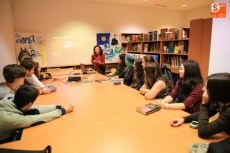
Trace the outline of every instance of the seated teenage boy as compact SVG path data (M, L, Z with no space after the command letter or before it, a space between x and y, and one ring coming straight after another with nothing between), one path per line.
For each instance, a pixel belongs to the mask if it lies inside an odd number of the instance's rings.
M47 122L68 113L72 112L74 107L70 104L66 106L63 107L59 105L47 105L33 106L34 101L35 101L39 94L39 90L31 86L27 85L21 85L17 90L14 97L15 98L6 96L4 98L0 100L0 142L4 142L3 141L7 142L7 140L12 133L13 132L18 129L29 127L35 125L39 123ZM28 115L29 113L27 112L36 112L35 115Z
M21 61L20 65L24 67L26 70L26 78L24 84L28 85L32 85L36 88L39 89L40 94L47 94L52 92L49 88L45 87L41 87L43 88L37 86L37 84L37 83L41 84L42 84L34 74L34 70L36 66L36 63L30 59L27 58L25 59L22 61ZM38 82L36 83L34 82ZM28 82L29 81L31 82Z
M24 83L26 73L25 68L16 64L8 64L10 65L6 65L3 69L3 75L6 82L4 82L0 83L0 99L1 99L5 96L14 96L15 92L18 87Z

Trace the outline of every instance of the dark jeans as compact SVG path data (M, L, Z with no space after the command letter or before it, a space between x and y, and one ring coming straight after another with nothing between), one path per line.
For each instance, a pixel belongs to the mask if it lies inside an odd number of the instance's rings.
M106 66L104 65L100 65L99 68L99 73L105 75Z

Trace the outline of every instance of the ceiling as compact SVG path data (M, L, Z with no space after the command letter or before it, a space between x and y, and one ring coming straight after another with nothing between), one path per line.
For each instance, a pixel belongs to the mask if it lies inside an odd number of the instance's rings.
M92 2L96 2L112 4L125 5L129 5L143 7L157 8L162 9L166 9L180 11L188 11L204 7L209 6L210 6L211 9L211 2L212 4L214 0L149 0L145 1L141 0L80 0L83 1ZM182 4L187 4L187 6L186 7L182 7ZM156 6L157 4L163 6ZM161 7L164 6L166 7Z

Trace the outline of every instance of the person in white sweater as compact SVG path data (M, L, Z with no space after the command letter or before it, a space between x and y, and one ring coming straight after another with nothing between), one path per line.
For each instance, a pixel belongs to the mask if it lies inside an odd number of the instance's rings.
M25 60L21 61L20 65L24 67L26 70L26 78L24 84L28 85L32 85L36 88L39 89L40 94L47 94L52 92L52 90L47 87L44 86L44 84L42 84L34 74L34 70L36 66L36 63L30 59L23 59Z
M15 130L32 126L47 122L57 118L67 113L69 113L73 111L74 107L70 104L65 106L55 105L49 105L33 106L34 101L35 101L39 94L39 90L31 86L27 85L21 85L17 90L15 94L14 98L11 96L6 96L2 99L0 101L0 143L8 142L11 140L8 140L10 136Z
M42 82L38 80L37 76L34 74L33 73L31 77L26 77L26 79L30 84L42 89L42 88L46 87L45 86Z

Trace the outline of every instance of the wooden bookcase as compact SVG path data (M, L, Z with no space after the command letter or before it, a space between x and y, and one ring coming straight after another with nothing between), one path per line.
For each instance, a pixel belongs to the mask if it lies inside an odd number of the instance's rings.
M190 41L189 50L188 59L196 60L199 63L203 79L206 80L206 79L208 75L209 64L210 50L211 44L212 26L212 18L209 18L205 19L201 19L191 20L190 23Z
M179 69L180 65L181 62L188 59L189 50L189 28L179 28L181 29L185 31L186 31L186 36L187 37L178 39L178 35L175 40L175 33L170 33L170 35L166 33L163 38L159 37L161 39L159 40L153 40L155 41L147 40L147 41L143 39L143 38L145 34L139 33L121 33L122 38L121 41L122 46L125 48L125 52L128 53L152 55L159 55L159 62L162 66L162 64L166 64L168 68L170 68L173 73L179 73ZM175 48L177 48L177 53L173 53ZM173 30L175 29L177 28L173 28ZM166 29L161 29L164 30Z

